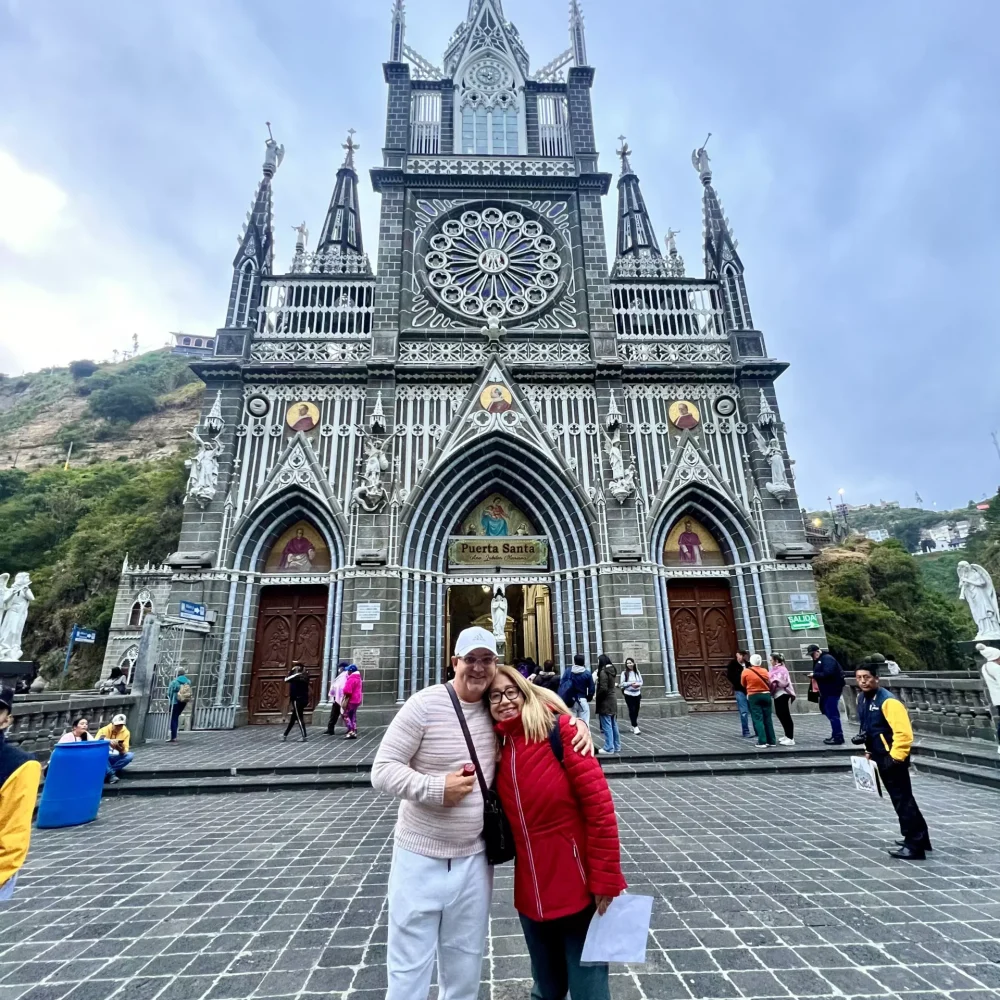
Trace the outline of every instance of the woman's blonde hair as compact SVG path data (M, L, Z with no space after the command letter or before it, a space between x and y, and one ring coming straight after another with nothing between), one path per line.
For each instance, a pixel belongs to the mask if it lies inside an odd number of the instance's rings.
M506 665L499 665L497 669L497 677L502 677L516 686L522 695L521 718L526 740L530 742L539 742L547 740L558 715L571 715L570 710L558 695L547 689L529 682L513 667ZM489 690L485 696L488 700Z

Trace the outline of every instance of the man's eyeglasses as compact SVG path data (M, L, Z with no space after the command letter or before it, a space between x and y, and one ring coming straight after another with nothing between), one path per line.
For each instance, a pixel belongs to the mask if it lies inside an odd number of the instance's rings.
M461 657L466 665L472 668L482 667L487 668L495 666L497 662L497 657L476 658L472 657Z
M517 703L522 693L515 687L509 687L502 690L492 690L489 694L489 700L491 704L499 705L505 697L510 703Z

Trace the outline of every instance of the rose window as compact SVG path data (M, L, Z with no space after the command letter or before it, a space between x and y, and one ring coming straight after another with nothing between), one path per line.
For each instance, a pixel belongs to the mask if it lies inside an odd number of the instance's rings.
M479 318L480 322L509 318L520 319L540 310L553 300L563 281L563 260L556 240L539 221L520 212L491 207L480 211L467 211L444 222L430 239L424 260L429 288L442 305L462 318Z

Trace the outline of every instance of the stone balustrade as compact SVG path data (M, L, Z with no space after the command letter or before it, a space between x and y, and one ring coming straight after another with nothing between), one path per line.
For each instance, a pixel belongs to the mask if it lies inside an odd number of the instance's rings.
M5 735L8 741L35 755L43 763L47 760L55 743L70 727L75 718L86 715L91 733L110 722L114 715L124 713L129 719L128 726L134 738L141 727L133 716L139 699L137 695L114 695L102 696L94 692L72 692L68 691L16 698L13 710L13 722Z

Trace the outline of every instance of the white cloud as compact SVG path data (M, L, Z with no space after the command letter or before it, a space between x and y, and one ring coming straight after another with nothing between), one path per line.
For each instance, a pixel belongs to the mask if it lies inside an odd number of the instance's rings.
M60 228L68 201L67 195L53 180L25 168L9 153L0 148L0 190L4 190L4 206L0 216L0 242L18 254L35 254L44 250Z

